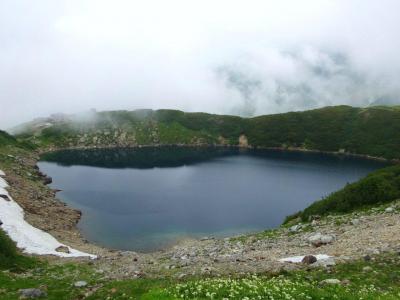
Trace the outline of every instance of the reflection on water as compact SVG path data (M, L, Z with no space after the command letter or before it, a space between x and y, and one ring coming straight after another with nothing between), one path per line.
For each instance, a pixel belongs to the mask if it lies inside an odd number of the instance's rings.
M176 167L188 164L192 164L222 156L237 154L240 150L232 148L210 147L180 147L167 146L163 147L152 147L130 148L78 150L67 150L47 153L42 156L42 160L50 162L55 162L60 165L67 166L76 165L91 166L107 168L141 168L166 167Z

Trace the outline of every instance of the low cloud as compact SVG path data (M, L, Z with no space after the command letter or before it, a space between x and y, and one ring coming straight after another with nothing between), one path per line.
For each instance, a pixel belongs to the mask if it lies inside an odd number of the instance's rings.
M394 0L370 1L353 0L253 1L204 0L200 2L177 0L165 1L151 0L144 2L117 0L49 1L7 0L0 2L0 128L7 128L30 119L59 112L76 113L94 108L98 110L152 108L171 108L189 111L204 111L214 113L227 113L245 116L309 109L329 105L345 104L359 106L378 104L400 104L400 86L398 82L400 75L400 21L398 14L400 3Z
M237 92L242 102L236 107L232 108L232 112L247 116L251 116L261 112L283 112L291 110L301 110L330 105L345 104L360 106L366 106L380 99L385 103L386 95L397 92L388 85L382 84L382 80L377 80L365 72L357 68L346 53L327 51L316 48L306 47L301 49L291 50L275 50L255 55L249 54L242 60L219 67L215 72L217 77L227 88Z

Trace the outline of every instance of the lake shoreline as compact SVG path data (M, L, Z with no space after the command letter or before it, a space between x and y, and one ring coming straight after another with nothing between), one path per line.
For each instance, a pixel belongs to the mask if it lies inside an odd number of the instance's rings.
M400 164L400 159L392 159L364 154L360 154L348 152L336 151L327 151L315 149L309 149L294 147L275 147L253 146L250 145L245 147L238 145L207 144L146 144L144 145L138 145L120 146L116 145L84 146L56 147L51 147L40 149L37 153L40 155L47 153L68 150L91 150L95 149L99 150L104 149L132 149L170 147L197 148L219 148L251 150L270 150L284 152L288 152L311 153L332 155L339 156L352 157L365 159L370 160L386 162L396 164Z
M40 154L68 150L90 150L113 149L136 149L149 148L172 147L195 148L223 148L232 149L255 150L270 150L280 152L293 152L306 153L325 154L330 156L341 157L351 157L383 162L391 162L386 159L369 156L353 154L336 152L331 152L315 150L310 150L295 148L288 148L290 149L282 148L260 147L241 147L237 146L215 145L196 145L194 144L190 145L172 144L170 145L143 145L124 147L116 147L112 146L104 147L71 147L67 148L63 147L47 149L45 151L41 151ZM105 246L102 246L94 242L89 242L101 248L110 249ZM82 211L76 223L78 223L81 217ZM146 251L148 254L154 251ZM164 248L159 250L162 251L166 249ZM62 200L57 200L60 201L64 203ZM79 228L74 228L77 229L79 232ZM170 246L173 247L174 243Z
M44 207L37 208L30 192L29 187L25 183L30 178L16 178L21 176L9 169L6 176L10 183L10 192L13 197L24 209L27 221L34 226L51 234L61 241L83 251L99 255L118 252L120 250L107 248L97 244L85 240L77 226L78 223L82 216L82 212L65 204L62 200L57 198L57 190L53 190L43 183L41 187L48 191L44 193L43 200L46 204ZM240 147L236 145L202 145L194 144L190 145L174 144L169 145L138 145L126 147L118 147L114 146L102 147L52 147L45 149L40 149L29 153L29 157L23 157L22 159L28 161L29 173L35 173L37 170L37 163L40 159L40 155L49 152L65 150L115 149L116 148L143 148L172 146L181 147L203 147L227 148L249 150L257 149L262 150L270 150L286 152L315 153L326 154L330 155L356 157L364 159L386 162L398 163L398 161L391 160L364 155L303 149L295 148L251 147ZM186 239L168 247L173 249L174 245L186 242ZM37 218L38 210L43 217ZM159 251L166 251L169 248L163 248ZM14 183L18 183L16 187Z

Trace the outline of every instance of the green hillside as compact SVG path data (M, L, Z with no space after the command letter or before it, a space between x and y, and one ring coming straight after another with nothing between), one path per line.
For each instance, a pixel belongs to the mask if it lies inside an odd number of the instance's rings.
M357 108L346 106L334 106L302 112L294 112L248 118L234 116L199 113L187 113L175 110L161 110L113 111L93 113L90 117L69 116L61 120L45 119L46 125L37 124L33 126L26 124L23 130L19 130L18 137L30 141L42 147L98 147L173 144L196 145L238 145L239 136L244 133L250 146L257 147L295 148L307 150L337 151L396 159L400 158L400 107L381 107Z
M17 140L12 136L6 132L0 130L0 146L9 145L13 145L17 144Z

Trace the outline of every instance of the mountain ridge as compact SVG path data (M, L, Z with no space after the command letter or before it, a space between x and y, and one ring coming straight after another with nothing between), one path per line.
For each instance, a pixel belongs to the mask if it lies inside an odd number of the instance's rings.
M283 113L246 118L237 116L202 113L189 113L177 110L147 110L91 112L83 115L55 115L17 127L16 138L32 143L40 148L103 147L128 147L146 145L209 145L254 147L336 152L394 159L400 159L400 107L379 106L363 108L358 108L347 106L332 106L307 111ZM243 144L239 144L240 137Z

